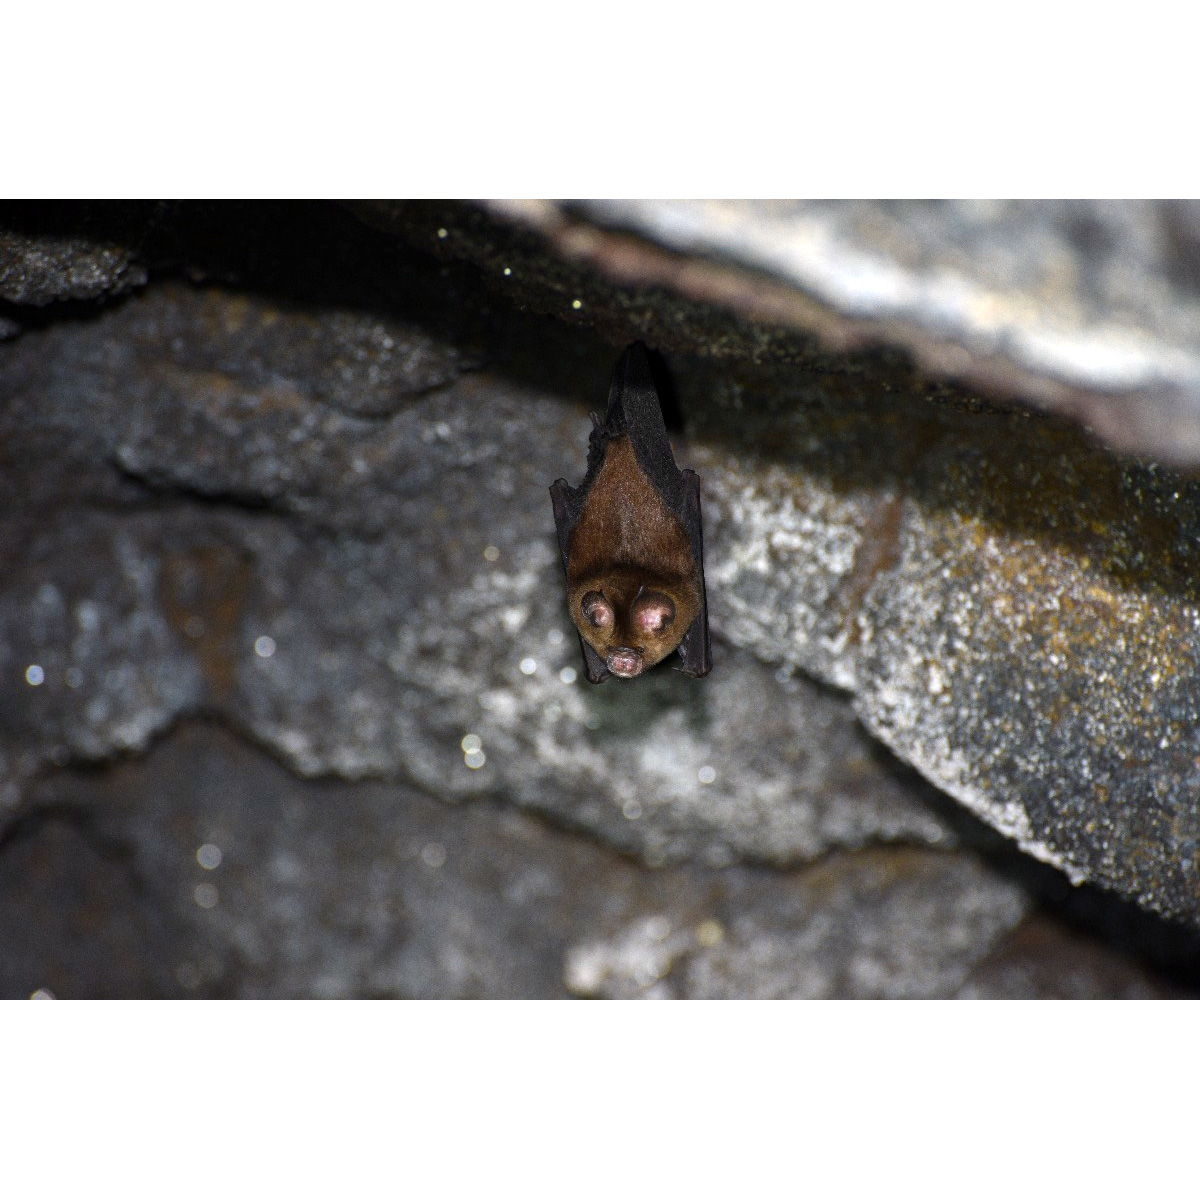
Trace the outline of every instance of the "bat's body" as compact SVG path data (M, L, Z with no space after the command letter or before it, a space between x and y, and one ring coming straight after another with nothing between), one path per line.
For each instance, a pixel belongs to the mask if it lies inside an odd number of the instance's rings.
M551 488L555 520L566 573L569 611L579 631L587 676L593 682L601 682L611 674L631 679L678 649L683 672L704 677L711 668L704 582L699 480L693 471L680 471L675 463L643 344L629 346L616 367L604 420L594 416L586 476L577 489L558 479Z

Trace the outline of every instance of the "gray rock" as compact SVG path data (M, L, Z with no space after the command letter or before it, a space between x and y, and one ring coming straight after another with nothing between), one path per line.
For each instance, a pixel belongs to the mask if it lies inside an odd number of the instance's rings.
M124 293L143 285L149 277L144 263L138 260L138 242L151 215L149 206L94 205L89 210L80 205L42 201L7 207L5 228L0 229L0 300L19 305L43 306L56 301L87 300Z
M856 706L865 723L909 762L1028 851L1059 866L1076 880L1096 879L1164 913L1196 919L1200 908L1200 817L1195 804L1200 756L1200 668L1196 637L1200 614L1193 588L1197 489L1154 470L1117 468L1098 456L1028 458L1016 440L1011 447L933 455L928 464L928 507L911 510L897 549L896 564L866 598L862 680ZM1068 510L1061 493L1074 497L1073 520L1060 534L1052 527ZM1022 519L1005 522L1004 507Z
M222 321L217 293L164 287L82 327L61 326L22 337L0 371L30 402L7 430L14 455L27 439L43 439L41 487L67 491L87 469L98 495L141 483L147 496L171 501L146 512L142 498L118 521L57 519L40 531L24 589L9 587L0 617L6 623L14 782L42 762L102 758L117 749L139 749L179 715L218 710L306 775L402 776L443 797L504 794L657 863L683 860L792 862L883 838L945 844L953 837L912 786L879 763L843 701L731 652L705 686L664 671L638 689L594 689L581 680L577 642L562 610L560 571L547 516L546 482L585 454L587 420L549 399L480 374L404 402L387 420L350 416L316 384L263 394L273 354L296 371L286 329L309 346L311 320L225 297L232 314ZM225 368L199 373L178 365L191 341L177 330L206 329L202 353ZM58 460L70 464L72 480L46 481ZM30 663L45 676L36 688L19 679ZM466 737L479 739L475 755L463 754Z
M874 344L903 347L934 377L952 378L1077 419L1115 447L1184 465L1200 461L1200 217L1196 201L611 201L495 203L493 212L537 227L564 257L588 264L626 287L666 285L683 296L721 303L757 324L785 324L818 335L827 347L843 350ZM645 241L631 245L625 230Z
M893 850L828 861L784 881L771 891L769 903L749 901L762 881L741 872L728 879L721 911L730 916L688 928L658 914L629 924L614 937L573 947L568 959L567 982L580 994L625 998L647 995L718 999L889 998L952 997L999 936L1012 930L1025 914L1028 901L1020 889L967 856Z
M832 873L822 867L807 887L776 871L644 870L622 856L492 803L448 806L392 784L300 783L267 758L219 729L193 722L145 757L97 779L65 772L38 786L25 826L3 856L24 874L0 876L0 912L58 913L48 924L25 918L20 942L0 954L0 984L8 996L47 987L56 995L153 994L481 996L612 994L667 988L677 994L812 992L806 944L798 932L814 920L825 928L819 896ZM928 954L971 962L984 956L996 930L1014 928L1029 905L1021 890L964 857L931 854L889 868L942 897L938 906L908 913L907 935L929 945ZM851 967L855 994L918 991L946 983L941 973L893 948L874 966ZM759 925L774 939L770 963L707 962L727 940L753 954ZM647 943L603 967L596 964L597 947L631 936ZM968 892L987 915L988 936L974 937L962 906ZM132 908L156 914L150 927L128 927L124 912ZM887 854L877 854L868 889L878 889ZM87 924L102 932L92 945L75 952ZM872 937L891 941L898 928L880 926ZM956 979L966 967L940 967ZM65 869L73 854L79 875Z
M0 587L0 909L59 907L48 936L12 943L11 995L46 987L69 994L742 995L1165 994L1171 988L1131 962L1125 933L1097 952L1036 908L1048 894L976 826L863 732L1036 856L1159 911L1197 922L1195 787L1197 495L1191 481L1156 464L1117 461L1065 424L923 378L895 354L844 356L694 299L596 280L475 210L460 209L433 247L474 259L488 277L410 261L393 280L381 266L394 243L342 216L319 223L300 257L289 225L246 251L257 289L161 282L88 318L26 321L0 349L0 542L8 569ZM601 400L614 348L493 300L490 287L623 340L657 328L677 349L667 360L690 435L678 455L703 475L716 671L701 683L662 670L635 685L586 686L565 612L546 484L583 466L588 408ZM224 883L190 858L233 828L252 850L253 870ZM211 719L281 760L290 776L223 735L189 742L194 717ZM199 276L239 276L219 253L211 228L192 247ZM559 916L530 953L516 951L535 896ZM331 858L352 864L350 888L294 866ZM167 735L169 748L151 767L110 765ZM408 858L378 862L373 846L403 834ZM121 906L147 903L163 911L122 926ZM93 921L105 930L95 956L79 948ZM424 913L418 936L388 896ZM335 825L338 808L369 832L362 838ZM1028 921L1050 921L1051 934L1021 938ZM1189 960L1186 946L1161 958L1168 971ZM174 227L174 255L190 256L183 226Z
M835 856L802 870L684 867L650 871L614 851L492 802L448 806L396 784L300 781L249 744L209 722L187 722L144 756L101 773L60 771L36 784L26 814L0 846L0 995L17 998L43 989L60 998L108 996L703 997L1168 995L1156 977L1046 915L1032 917L1026 888L966 851L937 852L898 847Z
M702 400L695 411L709 526L707 561L714 626L769 661L784 661L853 692L863 723L906 761L1028 851L1080 879L1099 881L1159 911L1195 920L1200 913L1196 763L1200 756L1200 665L1195 650L1200 618L1200 494L1194 481L1154 464L1121 463L1060 424L933 393L922 411L867 377L797 380L782 368L681 372L681 387Z

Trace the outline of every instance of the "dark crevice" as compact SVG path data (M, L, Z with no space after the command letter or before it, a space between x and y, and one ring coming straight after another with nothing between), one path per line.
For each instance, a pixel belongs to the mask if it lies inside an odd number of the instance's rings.
M140 474L114 456L108 463L122 479L144 489L149 498L153 498L156 509L164 502L175 500L209 509L228 510L254 515L265 513L280 516L296 515L277 498L257 492L245 492L217 489L207 490L174 481L158 479L152 474Z
M1013 842L935 786L881 743L873 742L875 758L905 783L953 834L961 847L978 855L990 868L1015 883L1033 899L1037 910L1076 934L1089 936L1118 954L1143 963L1187 993L1200 996L1200 931L1185 923L1142 908L1133 901L1091 883L1073 884L1063 871L1026 854Z
M136 852L131 845L106 830L103 813L77 804L48 802L30 805L18 813L6 824L0 827L0 862L13 847L37 838L47 827L55 823L65 824L75 831L102 860L118 868L129 882L139 897L153 900L154 891L139 872ZM81 770L80 764L68 762L60 770ZM103 763L90 763L85 766L101 768L110 764L110 760Z

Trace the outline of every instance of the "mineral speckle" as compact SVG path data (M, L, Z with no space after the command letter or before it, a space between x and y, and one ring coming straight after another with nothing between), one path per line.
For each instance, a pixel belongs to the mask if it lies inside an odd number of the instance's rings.
M690 296L582 278L580 264L460 206L428 235L437 263L333 209L234 210L258 232L234 238L214 210L171 207L134 212L134 241L111 211L92 233L12 223L11 234L81 265L113 245L119 256L87 295L107 298L85 314L63 271L30 267L37 290L8 296L13 335L0 345L0 900L5 928L46 930L5 943L5 994L304 995L1144 995L1194 987L1192 950L1177 941L1156 960L1174 984L1129 957L1147 942L1087 913L1059 922L1063 899L1016 846L1070 876L1194 924L1200 921L1196 640L1200 500L1193 480L1156 462L1117 459L1070 425L925 376L896 353L848 354ZM676 452L702 473L716 669L702 684L662 670L627 688L581 681L544 488L577 457L616 343L658 331L686 431ZM562 319L516 313L510 299Z

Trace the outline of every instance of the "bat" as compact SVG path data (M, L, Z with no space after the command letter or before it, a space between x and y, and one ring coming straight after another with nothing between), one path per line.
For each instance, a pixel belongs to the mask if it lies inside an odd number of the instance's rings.
M550 488L559 543L566 574L569 612L578 630L587 678L597 684L610 677L635 678L677 650L681 672L701 678L712 670L704 579L699 477L692 470L680 470L674 460L645 346L639 341L627 348L615 367L604 419L593 413L586 476L577 488L560 478Z

